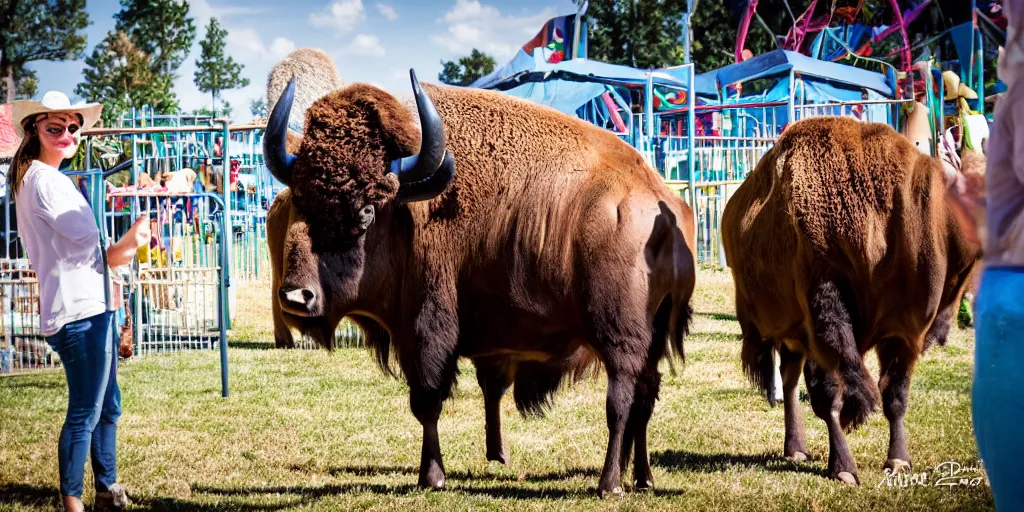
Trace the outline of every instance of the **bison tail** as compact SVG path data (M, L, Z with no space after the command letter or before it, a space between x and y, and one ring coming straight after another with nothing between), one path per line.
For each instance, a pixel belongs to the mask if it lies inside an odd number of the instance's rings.
M692 320L693 311L689 303L680 301L671 296L667 296L663 300L655 315L653 325L653 340L654 344L663 343L666 349L671 373L675 373L673 358L677 357L685 363L685 352L684 339L689 333Z
M858 365L839 365L839 371L843 385L843 403L840 413L840 422L842 427L847 430L855 429L864 423L875 410L880 399L878 387L866 367L862 362Z
M774 357L774 343L772 339L763 339L755 326L749 324L743 328L741 358L744 372L752 384L764 393L770 405L775 406L775 373L776 369Z

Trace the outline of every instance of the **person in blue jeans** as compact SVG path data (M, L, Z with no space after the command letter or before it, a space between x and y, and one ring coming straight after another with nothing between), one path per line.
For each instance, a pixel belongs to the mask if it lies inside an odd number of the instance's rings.
M1024 80L1019 79L1024 73L1024 0L1004 0L1002 7L1008 23L1006 45L1000 52L997 75L1009 87L996 108L986 151L987 163L983 195L968 185L966 194L953 194L958 201L961 221L968 237L984 249L984 268L975 302L976 351L972 395L972 417L979 450L998 511L1024 511L1024 487L1019 483L1024 474L1024 441L1020 434L1020 425L1024 418L1024 397L1019 389L1024 370Z
M72 104L62 92L50 91L39 101L14 101L12 122L22 141L9 170L8 183L16 200L20 236L39 283L40 328L50 346L59 354L68 384L68 406L58 445L60 489L65 510L76 512L85 510L81 500L86 459L90 454L95 481L97 510L120 510L128 503L124 487L117 483L116 444L117 421L121 413L119 389L116 380L118 346L106 297L109 284L104 265L118 267L131 262L138 248L150 238L148 216L140 217L122 239L103 251L94 214L85 197L70 178L58 170L62 161L76 154L81 132L95 124L102 108L101 104Z

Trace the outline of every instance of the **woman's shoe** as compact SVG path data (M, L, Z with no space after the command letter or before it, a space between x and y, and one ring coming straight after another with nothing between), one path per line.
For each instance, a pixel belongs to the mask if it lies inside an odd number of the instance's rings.
M124 510L129 503L125 489L122 484L114 484L109 487L108 492L97 492L95 499L95 511L109 511L118 512Z

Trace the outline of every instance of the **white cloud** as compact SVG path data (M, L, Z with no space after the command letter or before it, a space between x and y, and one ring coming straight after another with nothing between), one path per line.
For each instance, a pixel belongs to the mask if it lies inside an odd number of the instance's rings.
M197 28L197 38L202 38L205 34L205 27L208 25L210 18L215 17L223 24L226 18L259 14L270 12L271 8L265 7L237 6L227 6L223 5L215 7L210 4L208 0L189 0L189 6L190 10L189 14L195 18L195 24Z
M483 5L477 0L456 0L456 4L451 10L446 13L445 20L451 23L466 20L500 17L500 13L498 9L492 6L487 6Z
M295 43L287 38L276 37L269 46L264 45L257 31L251 28L229 30L227 38L227 54L238 60L252 62L254 57L264 61L268 61L272 65L283 58L297 47Z
M380 57L385 55L385 50L376 36L367 34L358 34L352 41L343 51L350 55L373 56Z
M528 40L540 30L546 21L556 16L557 12L552 6L532 15L512 15L504 14L496 7L482 3L478 0L456 0L454 6L444 14L443 21L447 23L447 29L445 33L434 34L430 40L455 55L468 54L473 47L493 55L500 63L511 56Z
M276 56L277 59L282 59L290 53L295 50L296 46L294 42L289 39L281 37L276 37L273 41L269 49L271 55Z
M391 6L381 3L377 3L376 7L380 14L390 21L394 21L398 19L398 14L395 9Z
M365 11L361 0L336 0L324 10L319 12L315 12L310 15L310 21L313 26L323 28L325 27L335 29L343 33L347 33L354 29L357 24L365 18Z
M250 121L249 100L264 97L266 88L266 78L274 65L297 47L293 40L283 37L275 37L271 39L263 32L251 27L233 25L225 21L224 26L228 33L225 43L225 53L243 66L242 76L250 79L250 84L243 88L221 91L221 100L230 103L233 111L232 116L234 122L245 122ZM174 91L178 98L182 110L188 112L201 107L210 107L212 102L210 94L199 91L193 80L196 68L195 62L200 53L197 41L188 59L178 71L178 76L174 86ZM203 14L210 15L212 11L203 9ZM205 7L210 7L200 0Z

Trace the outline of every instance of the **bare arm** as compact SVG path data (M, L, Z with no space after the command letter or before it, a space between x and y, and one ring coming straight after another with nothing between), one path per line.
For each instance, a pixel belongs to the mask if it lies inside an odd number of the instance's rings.
M107 262L109 267L114 268L129 264L133 259L139 247L149 243L150 237L150 229L148 216L144 215L136 219L133 225L123 237L107 249Z

